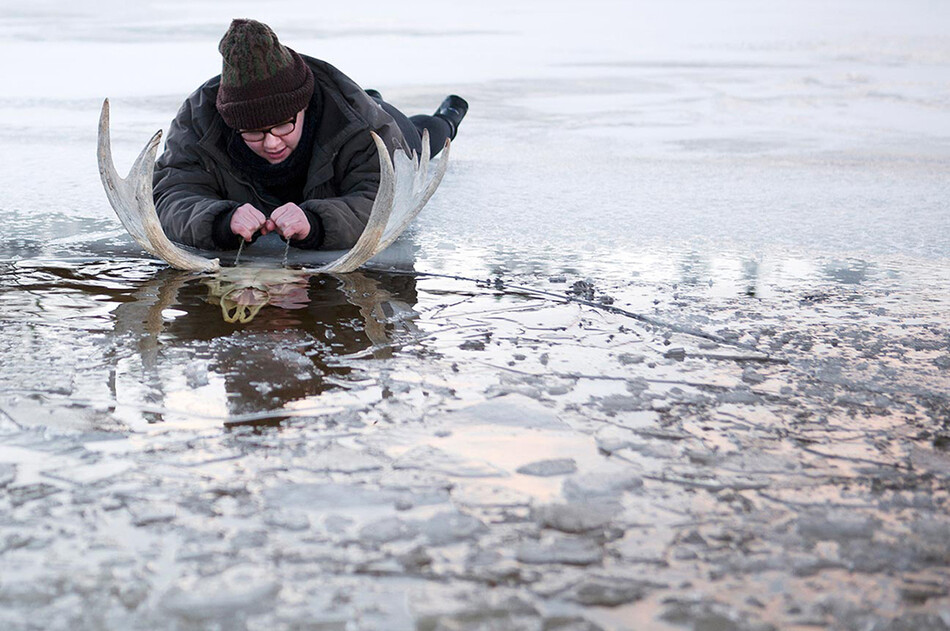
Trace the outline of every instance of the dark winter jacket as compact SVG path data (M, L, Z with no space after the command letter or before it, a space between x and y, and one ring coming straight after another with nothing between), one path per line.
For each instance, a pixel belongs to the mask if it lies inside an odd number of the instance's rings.
M398 147L406 147L405 140L393 118L384 112L356 83L326 62L302 56L314 74L317 109L309 108L306 116L317 115L317 125L310 163L299 206L318 227L307 239L292 244L302 247L336 250L352 247L365 227L378 188L380 173L377 149L368 131L373 130L384 140L391 153ZM227 146L231 133L214 106L221 77L215 77L204 84L185 101L169 129L164 151L157 162L153 181L155 205L165 233L173 241L205 249L216 249L222 246L213 239L215 219L223 214L229 214L245 203L250 203L266 215L285 202L267 193L240 170L228 153Z

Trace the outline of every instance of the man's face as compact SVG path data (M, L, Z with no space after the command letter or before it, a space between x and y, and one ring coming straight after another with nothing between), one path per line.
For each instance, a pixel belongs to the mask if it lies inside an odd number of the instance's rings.
M280 122L263 130L241 130L242 138L248 147L256 154L271 164L277 164L283 161L296 149L302 136L304 115L305 110L300 110L295 118ZM264 131L263 138L256 140L250 140L246 137L253 131ZM294 123L293 130L283 135L279 135L292 120Z

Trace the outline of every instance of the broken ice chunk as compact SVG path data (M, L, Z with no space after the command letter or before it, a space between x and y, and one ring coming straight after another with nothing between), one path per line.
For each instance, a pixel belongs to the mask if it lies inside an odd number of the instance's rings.
M360 542L364 544L379 545L395 541L413 539L418 533L418 528L413 524L397 518L386 517L369 523L360 529L359 536Z
M61 468L43 472L45 476L74 483L78 485L94 485L100 482L111 479L127 471L132 467L132 463L125 461L105 461L89 464Z
M0 488L4 488L13 482L16 477L16 467L14 464L6 463L0 463Z
M485 424L511 426L541 429L564 430L571 429L568 425L558 418L556 412L533 399L520 393L503 396L467 407L452 413L447 420L454 424L465 422L481 425Z
M677 361L682 361L686 358L687 354L684 348L680 347L673 347L664 352L664 357L669 359L673 359Z
M310 525L310 520L307 514L297 511L289 511L268 511L264 516L263 520L266 525L277 528L281 528L292 531L303 531L309 529Z
M310 470L350 473L375 470L382 468L384 461L379 457L360 451L345 447L335 443L316 454L311 462L303 467Z
M185 367L184 372L186 379L187 387L195 389L208 385L209 381L208 370L208 363L204 361L193 361Z
M523 543L516 552L516 558L523 563L539 564L558 563L573 565L589 565L599 563L603 560L603 549L594 541L586 538L576 537L558 536L539 541L531 541Z
M585 503L557 504L539 506L533 512L534 519L542 526L569 533L580 533L603 528L609 524L620 508L619 504L605 502L599 503Z
M430 446L418 446L401 455L393 464L394 469L419 469L439 472L458 477L486 477L507 476L505 471L486 462L474 460Z
M472 516L458 512L443 512L434 516L422 524L422 531L432 545L444 545L472 538L488 530L482 521Z
M631 579L624 577L587 577L572 586L565 594L566 599L585 606L606 607L615 607L642 599L650 590L662 586L644 581Z
M641 354L627 353L623 353L618 356L619 362L623 365L638 364L642 364L645 360L645 356Z
M177 515L175 506L170 504L145 504L132 509L132 523L136 526L141 527L161 523L169 522L176 519Z
M847 541L860 538L871 539L881 524L877 519L857 512L842 510L830 510L821 512L814 512L800 517L797 522L798 532L804 537L817 540L830 540Z
M755 385L764 382L767 378L749 366L743 372L741 378L744 382Z
M246 567L230 568L218 576L184 579L167 591L161 598L160 607L169 613L188 621L206 623L213 621L221 622L223 628L239 626L233 624L249 615L265 613L273 608L281 586L275 579L266 578Z
M570 458L563 458L559 459L550 459L533 462L522 466L517 469L517 472L526 475L541 477L547 477L575 473L577 470L577 466L574 460Z
M604 467L598 471L582 474L575 474L564 481L562 489L564 495L568 500L577 502L588 501L592 498L618 498L626 491L641 487L643 482L641 477L621 466Z

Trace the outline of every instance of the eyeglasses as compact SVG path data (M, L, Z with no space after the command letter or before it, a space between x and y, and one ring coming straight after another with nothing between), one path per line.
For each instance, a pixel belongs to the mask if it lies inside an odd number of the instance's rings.
M296 124L296 115L293 119L278 124L269 128L255 130L239 131L240 135L245 141L254 142L259 142L264 140L265 136L269 133L277 137L287 136L294 131Z

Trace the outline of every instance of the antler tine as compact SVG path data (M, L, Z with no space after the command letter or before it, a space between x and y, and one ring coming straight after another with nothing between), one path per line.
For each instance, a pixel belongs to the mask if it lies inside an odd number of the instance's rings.
M353 271L381 251L378 246L393 210L395 195L395 170L387 147L382 139L374 132L370 132L377 147L380 164L380 181L376 197L367 223L357 243L344 255L319 269L319 271L329 273L344 273Z
M215 271L220 268L217 259L209 260L186 251L174 245L167 237L161 227L153 201L152 179L156 154L162 135L161 130L153 135L134 162L127 177L123 179L118 174L114 165L111 148L109 102L107 98L103 104L100 120L97 154L100 174L107 197L111 205L125 228L142 248L167 262L173 267L187 271Z
M111 148L110 117L109 101L105 98L100 115L97 155L100 175L106 194L111 206L116 209L122 205L125 181L118 174L115 168ZM128 223L123 215L116 210L118 216L123 225L136 242L149 252L150 248L143 231L137 230L138 226Z
M413 153L411 157L411 161L414 168L414 175L412 184L412 188L414 195L425 183L427 178L429 163L431 156L429 140L429 133L427 129L423 129L422 134L422 149L419 155Z
M422 151L419 160L419 169L418 171L421 177L421 182L424 182L427 173L429 162L431 158L430 137L428 129L423 129L422 138Z
M377 253L382 251L390 245L402 234L409 224L419 213L437 189L447 169L451 142L448 138L441 153L440 161L437 169L424 191L410 211L403 216L398 223L388 226L386 231L377 247ZM423 152L418 171L422 177L419 185L425 182L429 153L428 132L426 129L423 133Z
M318 270L323 272L342 273L353 271L393 243L418 214L437 189L447 169L450 140L446 142L438 168L431 181L426 184L430 152L428 130L423 130L421 155L407 156L402 149L397 149L395 158L400 168L394 167L394 162L380 137L371 131L380 156L381 176L379 190L368 223L356 245L345 255ZM409 187L405 185L408 177Z

